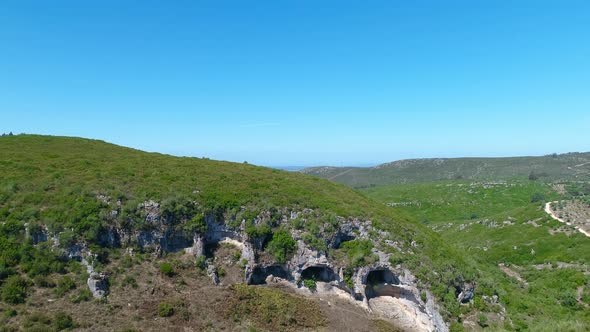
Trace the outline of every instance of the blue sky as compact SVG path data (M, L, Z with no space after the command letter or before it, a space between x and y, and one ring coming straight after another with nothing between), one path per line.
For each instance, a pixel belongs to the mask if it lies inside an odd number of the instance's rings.
M90 137L151 151L270 165L347 165L376 163L412 157L496 156L527 155L590 150L590 1L145 1L18 1L0 3L0 131L6 131Z

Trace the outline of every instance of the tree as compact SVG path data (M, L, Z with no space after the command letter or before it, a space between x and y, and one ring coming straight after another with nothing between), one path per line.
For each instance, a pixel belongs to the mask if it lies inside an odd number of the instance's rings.
M534 193L531 198L531 203L533 203L545 201L545 196L543 194L539 193Z
M25 279L19 276L15 275L16 276L9 277L2 288L2 300L7 303L11 304L15 304L22 303L25 301L29 284Z
M167 262L164 262L160 264L160 272L165 275L169 277L171 277L175 275L176 274L172 265L173 264L171 264Z
M296 243L289 232L285 230L280 230L272 235L272 240L268 244L267 251L274 256L278 263L285 263L288 256L292 255L296 247Z

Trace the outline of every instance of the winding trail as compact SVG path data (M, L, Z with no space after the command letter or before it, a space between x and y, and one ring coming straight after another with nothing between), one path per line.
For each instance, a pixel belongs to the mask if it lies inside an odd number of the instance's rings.
M349 169L344 171L329 177L328 180L333 180L338 177L346 174L352 171L353 169L351 168Z
M580 167L585 165L590 164L590 162L586 162L573 166L576 167Z
M544 209L546 213L547 213L554 219L560 222L570 226L574 226L578 231L585 235L585 236L590 237L590 233L576 226L571 223L564 220L558 217L551 208L551 204L554 203L558 203L558 201L554 201L552 202L547 202Z

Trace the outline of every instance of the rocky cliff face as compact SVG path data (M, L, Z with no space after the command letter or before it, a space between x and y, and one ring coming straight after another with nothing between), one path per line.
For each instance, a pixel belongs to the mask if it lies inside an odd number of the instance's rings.
M398 265L392 264L390 258L393 253L405 254L397 243L391 240L388 233L375 229L369 220L337 217L336 222L321 224L319 230L323 248L338 249L345 241L366 240L373 244L372 252L373 262L365 266L347 266L330 255L330 250L319 250L307 242L303 231L292 226L295 221L304 224L314 216L314 211L309 209L298 211L283 209L275 212L263 211L253 218L254 226L264 223L288 230L296 243L296 251L284 264L274 261L264 254L264 245L268 239L263 236L252 237L247 231L247 219L228 220L222 213L209 213L204 216L205 229L191 232L176 226L180 223L165 219L159 202L147 201L139 205L140 214L144 219L146 228L138 230L130 230L113 224L100 234L100 243L107 247L135 248L159 255L165 252L183 251L196 256L205 255L205 246L221 242L229 242L242 250L240 259L244 267L243 282L250 284L264 284L272 282L281 282L309 295L316 293L337 295L348 299L359 306L359 310L367 310L383 318L392 320L408 330L425 331L449 331L443 320L432 297L428 292L419 288L416 278L407 270ZM64 256L81 261L87 268L89 275L87 284L95 297L100 298L108 295L108 276L94 271L93 266L94 256L84 243L75 243L64 248ZM208 271L213 283L218 284L219 280L213 261L208 259ZM100 197L113 207L111 215L114 219L120 212L120 202L112 204L107 197ZM58 246L57 237L46 233L35 240L41 241L51 237ZM308 290L303 280L313 280L317 289ZM470 289L461 294L460 301L465 301L474 292ZM425 302L421 293L427 294Z

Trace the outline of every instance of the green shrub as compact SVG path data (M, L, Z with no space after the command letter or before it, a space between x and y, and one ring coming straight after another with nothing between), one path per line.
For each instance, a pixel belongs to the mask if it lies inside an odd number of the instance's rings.
M344 276L344 281L347 287L351 290L354 288L354 283L352 278L354 271L355 270L349 267L345 269L343 274Z
M311 279L304 279L303 281L303 285L307 288L313 292L317 290L317 284L315 280Z
M244 258L240 260L239 265L241 268L245 268L248 264L248 260Z
M191 233L205 233L207 230L207 225L205 221L205 217L203 213L197 213L192 219L185 223L183 229L188 232Z
M578 301L577 303L576 295L571 292L566 292L562 294L561 293L560 301L561 305L567 307L574 308L578 306Z
M75 327L74 321L70 315L63 312L57 312L55 316L53 324L55 327L57 331L59 331L67 329L71 329Z
M478 317L478 324L483 328L485 328L489 326L488 317L484 314L479 314Z
M426 291L425 293L424 291L420 293L420 297L423 302L426 302L427 300L427 296Z
M9 308L5 310L3 314L4 317L9 318L17 316L17 314L18 314L16 310L12 308Z
M2 287L2 300L7 303L12 304L16 304L24 302L26 298L29 285L29 282L25 279L17 275L8 278Z
M160 303L158 307L158 315L161 317L169 317L173 315L174 313L174 308L171 304L167 303Z
M273 255L278 263L284 263L288 260L286 259L293 254L296 248L296 243L289 232L285 230L280 230L272 235L272 240L268 244L266 249L269 253Z
M340 247L346 252L350 262L350 265L354 267L359 267L367 265L375 261L376 260L375 256L372 252L373 246L371 240L354 240L345 242Z
M25 331L51 331L50 327L52 322L51 318L43 313L39 312L35 312L28 315L25 319L23 324L25 328Z
M200 271L204 271L207 267L206 257L204 255L200 255L196 258L195 265Z
M531 203L542 202L546 200L545 195L544 195L540 193L534 193L531 197Z
M77 295L73 295L70 299L70 300L72 303L76 303L85 302L91 300L93 296L92 292L89 289L85 288L83 289L81 289Z
M251 221L247 223L247 225L245 231L249 238L253 239L260 238L266 238L271 235L272 235L272 230L268 224L264 223L257 226L255 225L253 221Z
M33 280L34 284L38 287L47 288L52 288L56 286L55 282L50 278L46 276L42 275L37 275Z
M224 268L222 267L217 267L216 271L219 278L223 278L226 274L226 272Z
M450 332L464 332L465 330L465 329L461 323L457 322L452 322L449 329Z
M318 236L310 232L306 232L302 234L302 238L304 242L310 246L310 247L322 252L326 252L327 248L326 241Z
M406 259L404 255L398 252L395 253L390 255L389 262L394 266L398 265L403 263Z
M121 284L122 287L125 287L130 286L135 289L139 287L135 278L131 276L125 276L122 281Z
M175 275L176 274L174 270L174 268L172 264L167 262L164 262L160 264L159 269L161 273L169 277L171 277Z
M74 281L71 277L68 276L64 276L58 281L57 286L55 289L55 294L60 297L71 290L76 288L76 285Z

